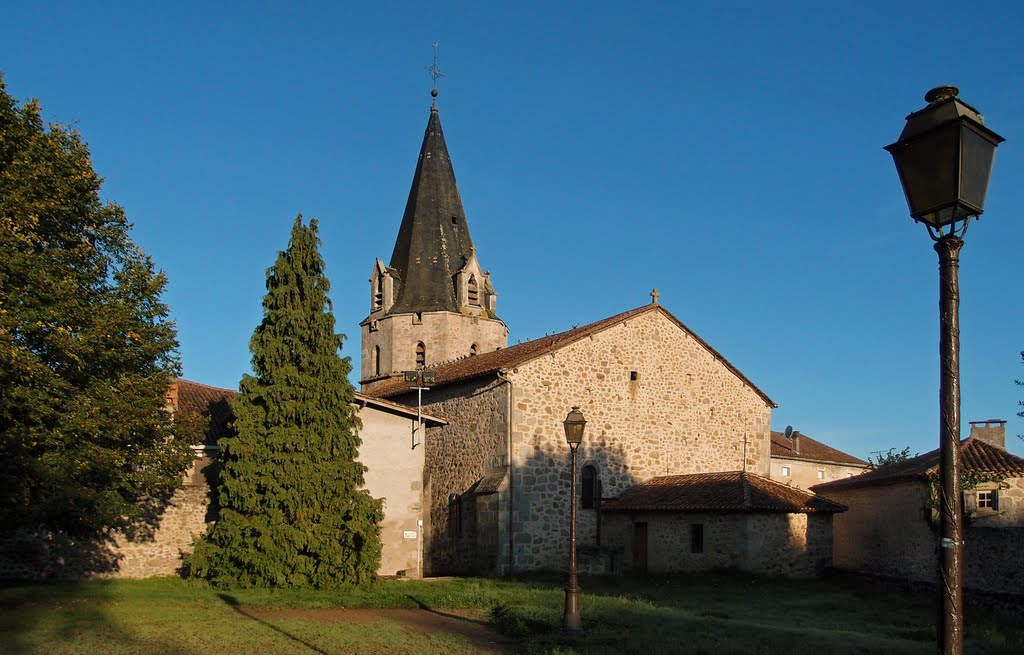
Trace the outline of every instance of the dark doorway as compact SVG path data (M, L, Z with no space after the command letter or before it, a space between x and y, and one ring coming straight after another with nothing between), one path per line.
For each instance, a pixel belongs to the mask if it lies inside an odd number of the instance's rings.
M646 575L648 567L648 549L647 530L648 524L645 522L634 523L633 547L633 564L634 572L639 575Z

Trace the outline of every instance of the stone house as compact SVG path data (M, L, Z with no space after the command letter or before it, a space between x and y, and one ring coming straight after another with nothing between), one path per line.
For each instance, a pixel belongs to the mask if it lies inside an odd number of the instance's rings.
M847 506L849 510L835 518L833 525L834 547L833 561L836 568L894 577L912 581L935 582L938 578L938 522L936 478L939 472L939 451L935 450L918 456L853 477L817 485L811 489ZM1024 551L1024 459L1005 450L1005 420L971 422L971 435L960 443L961 468L969 477L988 479L962 491L965 517L964 587L980 590L1024 593L1024 567L1020 566L1020 553Z
M415 408L357 393L354 400L361 425L359 461L366 466L365 487L374 498L384 498L385 516L380 526L383 545L381 562L378 575L420 575L421 553L423 442L426 432L447 423L444 418ZM234 418L229 407L235 391L216 388L185 380L179 380L169 397L179 411L204 413L211 416L211 428L204 443L197 447L196 463L188 474L179 503L172 506L162 517L152 540L135 544L118 544L123 559L117 574L122 577L142 577L173 574L180 568L182 556L191 551L192 540L204 532L208 523L216 519L216 474L217 440L229 433L228 423ZM132 563L143 559L148 563L143 568Z
M859 475L868 470L869 464L865 461L831 447L797 431L792 432L789 438L784 432L772 431L771 436L771 463L770 478L803 489L807 489L815 485L825 482Z
M216 489L218 482L217 441L230 433L229 423L233 420L230 404L236 392L179 378L168 392L168 409L177 413L206 415L211 420L202 444L194 447L196 458L179 489L146 534L132 538L116 533L105 543L75 543L56 534L41 538L35 534L9 535L0 539L0 579L78 578L91 576L133 578L174 575L181 571L184 556L191 552L193 543L217 517ZM364 484L373 497L385 500L385 516L380 526L383 545L379 576L421 575L423 442L427 433L448 422L442 417L400 404L355 393L355 402L361 425L360 461L368 467Z

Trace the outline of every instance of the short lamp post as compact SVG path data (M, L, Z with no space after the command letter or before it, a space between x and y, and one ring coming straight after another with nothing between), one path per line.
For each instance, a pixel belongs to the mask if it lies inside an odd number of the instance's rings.
M578 406L573 406L563 424L566 439L571 452L570 516L569 559L568 581L565 591L565 599L563 619L563 632L570 635L577 636L583 633L579 604L579 596L580 588L578 582L576 551L576 458L577 450L583 439L586 421Z
M962 553L963 546L959 443L960 431L959 328L958 258L969 221L982 214L996 148L1004 139L986 126L980 113L957 97L959 90L951 85L931 89L925 96L928 106L910 114L898 141L884 148L892 155L913 219L926 225L939 258L940 454L940 527L939 560L942 580L937 633L939 652L945 655L961 655L963 643Z

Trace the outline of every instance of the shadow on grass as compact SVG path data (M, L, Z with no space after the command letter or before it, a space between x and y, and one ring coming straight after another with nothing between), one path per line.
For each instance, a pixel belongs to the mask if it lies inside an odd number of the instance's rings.
M261 619L245 611L235 597L224 593L218 593L217 596L237 613L242 616L266 627L274 631L288 639L307 648L312 652L322 655L331 655L331 654L271 623Z
M2 652L11 655L26 655L53 651L55 643L67 647L56 651L77 654L109 652L114 645L122 652L158 652L168 655L191 655L191 651L153 638L141 638L122 627L121 622L109 609L118 601L111 592L111 581L86 581L6 586L0 589L0 632L3 636Z
M487 621L472 618L452 613L444 612L433 608L419 599L411 595L406 595L406 597L415 603L420 609L431 613L440 616L487 627L491 627L491 623Z

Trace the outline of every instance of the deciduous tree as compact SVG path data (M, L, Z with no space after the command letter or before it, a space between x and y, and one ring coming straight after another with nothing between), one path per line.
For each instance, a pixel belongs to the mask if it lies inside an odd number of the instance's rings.
M93 169L87 146L76 131L60 124L45 125L38 102L17 103L8 93L0 75L0 527L56 530L74 536L96 536L111 528L132 528L155 514L177 486L193 457L190 447L199 431L177 429L166 407L166 395L179 370L175 330L161 297L167 279L130 239L130 225L121 207L100 199L101 180Z
M219 488L220 518L197 545L190 562L194 573L222 585L326 588L369 581L376 575L381 549L378 525L383 516L382 504L363 489L365 467L358 462L359 423L354 411L349 359L339 356L344 336L336 333L315 219L304 227L300 216L295 220L288 245L267 273L264 317L250 341L254 375L245 375L233 405L235 435L221 440L222 480Z

